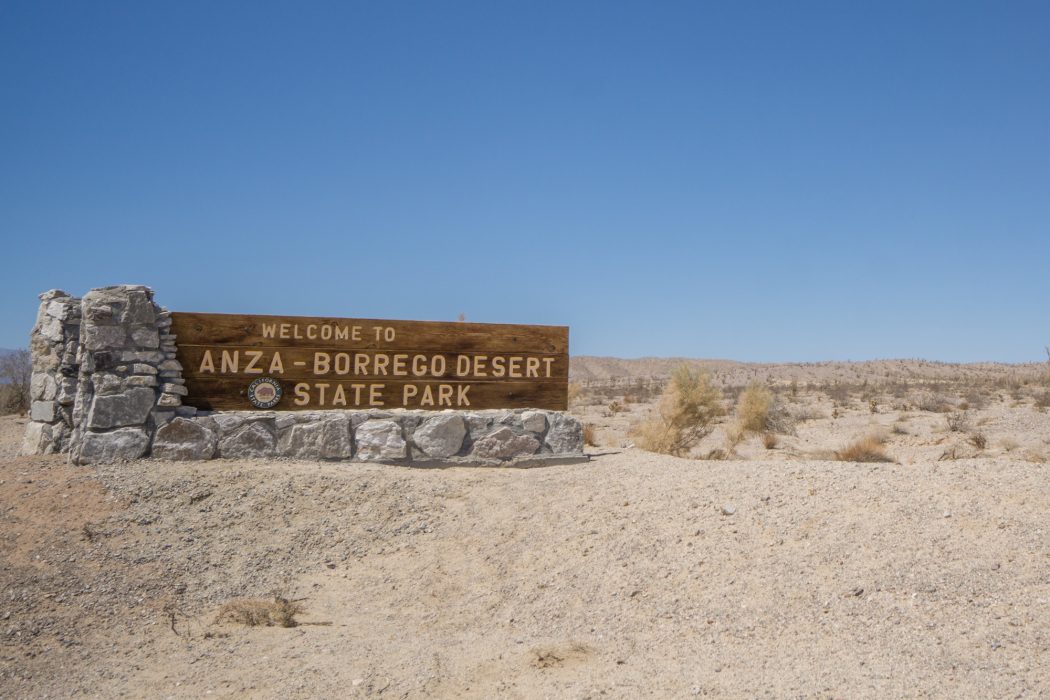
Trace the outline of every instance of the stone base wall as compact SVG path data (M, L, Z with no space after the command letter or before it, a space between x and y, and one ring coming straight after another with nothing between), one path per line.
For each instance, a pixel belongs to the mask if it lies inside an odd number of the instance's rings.
M453 411L436 412L400 410L386 411L263 412L259 411L201 413L191 418L175 418L158 429L152 443L152 458L172 460L279 458L416 464L424 466L480 465L491 466L529 466L562 460L583 458L582 426L577 420L562 412L521 409L467 412Z
M201 412L180 402L186 392L169 313L153 301L153 290L137 284L94 289L79 299L57 289L44 294L31 341L33 365L31 414L23 446L23 454L67 452L77 464L120 461L151 456L158 459L281 458L445 465L522 466L584 459L581 423L564 412L525 409L445 412L394 410L294 412L262 411Z

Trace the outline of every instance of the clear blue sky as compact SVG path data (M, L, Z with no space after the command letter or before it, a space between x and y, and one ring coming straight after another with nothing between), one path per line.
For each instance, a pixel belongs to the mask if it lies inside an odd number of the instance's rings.
M127 282L153 285L161 303L175 310L430 319L571 325L573 354L691 356L763 361L921 357L944 360L1041 361L1050 328L1050 2L684 2L509 3L4 2L0 4L0 346L23 346L33 321L37 293L55 286L80 294L93 286Z

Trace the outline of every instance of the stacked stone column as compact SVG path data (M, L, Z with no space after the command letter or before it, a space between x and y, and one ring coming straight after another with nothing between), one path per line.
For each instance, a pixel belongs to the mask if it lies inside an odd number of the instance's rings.
M81 301L81 326L79 356L80 371L73 412L74 433L70 451L75 464L138 458L147 454L152 435L157 426L171 420L182 407L179 397L185 394L180 365L174 358L174 342L167 332L171 324L168 313L153 302L153 292L147 286L124 285L91 290Z
M80 300L60 290L51 290L40 295L41 303L30 341L33 369L30 386L30 422L27 428L22 449L25 454L43 454L67 451L74 426L72 409L75 400L78 371L78 347L81 319Z

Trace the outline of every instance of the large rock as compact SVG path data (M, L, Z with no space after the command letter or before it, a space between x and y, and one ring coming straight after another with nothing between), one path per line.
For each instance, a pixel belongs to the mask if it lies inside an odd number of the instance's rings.
M413 434L413 440L417 447L428 457L441 458L451 457L460 451L467 431L463 418L459 415L453 414L441 414L427 419Z
M224 458L249 458L270 457L274 455L276 444L276 439L273 431L265 421L250 421L219 441L219 455Z
M178 460L200 460L211 459L215 454L218 441L218 435L201 423L185 418L176 417L157 430L153 441L152 456L157 459Z
M546 417L542 411L531 410L522 412L521 417L522 426L526 431L539 434L544 432L547 427L547 421Z
M583 427L579 421L566 413L556 412L547 413L550 427L545 440L547 445L554 454L575 454L583 452Z
M31 403L30 416L31 420L39 422L49 423L54 421L56 416L56 403L53 401L34 401Z
M120 326L113 326L91 325L83 328L83 341L86 349L93 351L122 346L126 341L126 331L124 327Z
M57 390L57 384L54 377L47 373L41 372L34 372L31 376L30 388L31 398L34 400L39 400L48 401L56 398Z
M358 459L365 461L384 461L405 459L407 452L407 444L402 435L401 425L392 420L372 420L364 422L356 429L355 436Z
M52 444L52 426L46 423L34 422L28 422L20 452L23 455L29 455L44 454L53 451Z
M339 414L314 419L307 422L286 425L280 429L277 447L277 455L284 457L303 459L348 459L352 456L353 448L350 431L350 417L344 414Z
M540 448L540 442L533 436L516 434L513 430L507 427L502 427L487 436L475 441L471 455L480 458L505 460L520 456L534 454Z
M82 436L77 456L77 462L81 464L114 462L124 460L136 459L143 456L148 448L149 437L144 429L128 427L106 432L99 433L87 431Z
M88 417L87 424L89 428L104 429L125 426L140 425L144 423L155 402L155 393L153 389L142 387L134 387L121 394L94 397Z

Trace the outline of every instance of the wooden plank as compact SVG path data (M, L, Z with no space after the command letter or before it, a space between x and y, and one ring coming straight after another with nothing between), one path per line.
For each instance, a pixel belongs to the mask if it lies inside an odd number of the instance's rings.
M246 377L271 376L284 380L322 380L326 378L382 381L386 379L454 379L502 380L567 379L569 371L568 355L540 355L520 352L508 354L419 352L398 353L373 350L337 350L329 348L264 347L187 345L179 343L177 359L183 366L183 377L233 376Z
M332 318L173 312L171 329L180 345L223 345L255 347L308 347L346 349L369 349L403 352L425 350L435 352L525 353L568 354L568 326L547 326ZM331 330L332 335L322 338L326 327ZM346 337L337 337L336 333L345 333ZM392 329L392 339L386 329Z
M284 394L279 404L270 410L300 410L384 408L479 410L485 408L532 408L552 410L567 410L568 394L566 382L562 380L500 381L413 381L399 380L381 381L327 380L316 379L300 382L279 380ZM184 398L184 403L205 410L254 410L245 393L251 380L244 378L197 378L185 382L190 395ZM297 403L297 398L302 402L303 392L310 398L304 403ZM297 395L297 386L302 390Z

